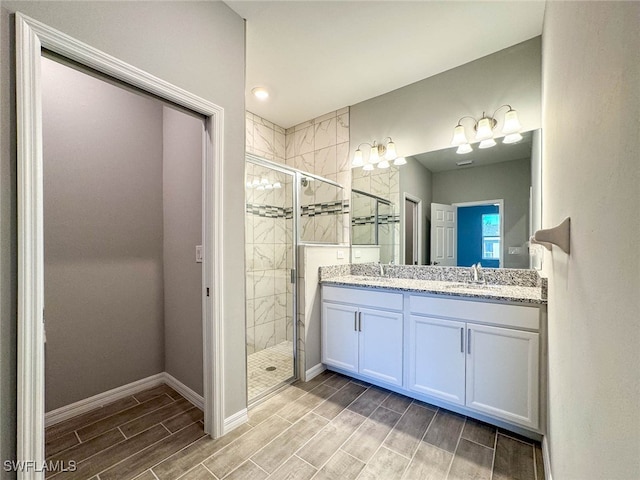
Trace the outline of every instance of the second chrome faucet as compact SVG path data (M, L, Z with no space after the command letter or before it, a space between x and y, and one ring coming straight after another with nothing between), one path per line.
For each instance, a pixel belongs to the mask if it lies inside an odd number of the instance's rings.
M484 284L485 282L483 270L481 265L479 261L477 264L473 264L470 268L470 283L479 284Z

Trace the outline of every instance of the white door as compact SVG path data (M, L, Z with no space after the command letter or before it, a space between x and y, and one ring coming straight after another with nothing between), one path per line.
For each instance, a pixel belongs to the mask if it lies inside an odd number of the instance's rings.
M451 266L457 266L457 207L451 205L432 203L431 206L431 261L438 265Z
M356 373L358 372L358 311L356 307L323 302L322 307L322 362L327 365L334 366L338 368Z
M443 320L420 316L411 315L409 322L409 383L408 388L413 391L439 398L452 403L460 405L465 405L465 335L466 331L464 322Z
M392 385L402 386L403 372L402 364L403 360L403 313L398 313L361 308L359 321L360 339L359 370L361 374L374 378Z
M538 428L538 406L539 334L519 330L468 324L466 405L471 408L522 426Z

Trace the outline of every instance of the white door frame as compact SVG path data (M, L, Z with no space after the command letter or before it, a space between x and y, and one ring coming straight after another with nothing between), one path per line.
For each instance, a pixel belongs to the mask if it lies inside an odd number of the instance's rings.
M406 239L405 241L406 229L405 219L406 211L405 213L406 199L417 205L417 222L415 226L417 230L417 257L418 265L421 265L423 260L423 246L422 248L423 240L423 231L422 208L422 199L403 191L403 199L401 209L402 209L401 216L401 220L403 228L401 228L401 253L400 257L401 259L400 263L404 263Z
M500 238L501 244L500 249L499 268L502 268L504 264L504 251L505 247L504 228L504 199L496 199L494 200L490 200L467 202L453 203L452 206L462 207L466 207L488 205L498 205L500 217Z
M48 50L205 116L203 171L203 236L204 256L202 285L203 289L204 425L205 431L215 438L221 435L224 422L223 391L222 292L223 251L221 218L222 210L224 112L222 108L98 50L23 14L16 12L16 70L18 221L18 298L17 459L32 467L17 473L20 480L43 479L44 451L44 328L43 323L44 291L42 114L40 66L42 47Z

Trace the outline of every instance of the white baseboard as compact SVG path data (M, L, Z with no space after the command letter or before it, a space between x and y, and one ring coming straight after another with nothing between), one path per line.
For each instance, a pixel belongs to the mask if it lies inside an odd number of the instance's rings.
M175 390L188 400L190 403L204 411L204 400L203 396L198 394L193 390L181 382L171 375L166 372L163 372L164 380L166 384Z
M246 408L232 415L224 420L223 435L225 435L236 428L248 421L248 411Z
M549 448L549 443L546 435L543 436L542 444L543 460L546 480L552 480L551 460Z
M165 382L165 371L151 376L93 396L51 411L45 414L45 427L56 424L73 417L114 402L120 399L159 385Z
M147 389L152 388L161 384L166 384L178 392L191 403L200 409L204 409L204 398L188 387L171 375L165 372L162 372L151 376L116 388L79 401L46 413L45 416L45 427L47 427L92 410L114 402L128 396L133 395Z
M326 370L325 364L319 363L308 370L306 371L305 376L305 381L309 381L320 374L324 371Z

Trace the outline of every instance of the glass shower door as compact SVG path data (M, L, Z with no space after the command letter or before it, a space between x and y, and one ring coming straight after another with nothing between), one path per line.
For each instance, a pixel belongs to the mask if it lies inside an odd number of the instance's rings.
M284 383L296 378L296 333L294 320L295 304L295 285L292 281L295 257L294 241L295 237L294 198L295 173L248 156L246 170L246 213L245 218L246 254L246 331L248 402L252 403Z

